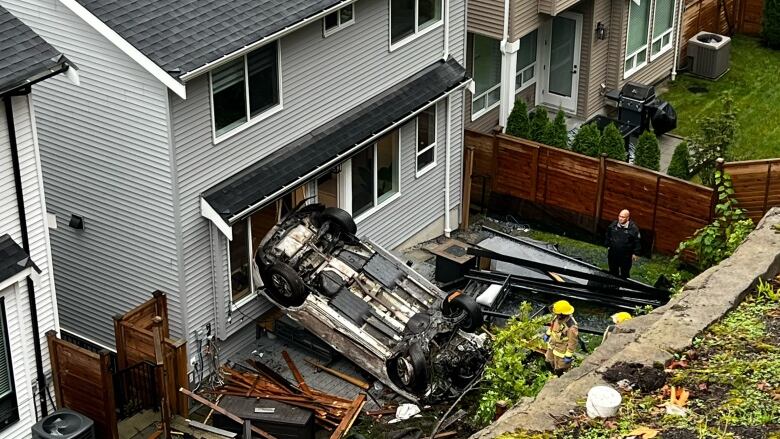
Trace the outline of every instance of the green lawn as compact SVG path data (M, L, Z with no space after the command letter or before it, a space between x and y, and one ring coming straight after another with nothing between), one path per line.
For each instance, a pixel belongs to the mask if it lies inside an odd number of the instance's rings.
M678 127L674 133L683 136L688 136L696 130L696 121L702 116L716 114L722 107L720 98L726 91L732 95L737 112L738 129L734 155L737 160L774 158L780 156L780 52L762 47L758 40L742 36L736 36L732 39L731 58L731 70L716 82L697 78L687 74L679 75L674 83L669 82L669 90L661 96L672 104L678 113ZM695 90L702 87L707 91Z

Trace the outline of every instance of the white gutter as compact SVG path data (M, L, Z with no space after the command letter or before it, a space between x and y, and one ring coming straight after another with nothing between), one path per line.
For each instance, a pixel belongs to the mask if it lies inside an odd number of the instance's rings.
M444 46L442 58L445 63L449 57L450 21L449 4L449 0L444 0L444 5L443 9L444 17L444 40L443 44Z
M64 5L113 44L175 93L182 99L186 99L186 86L180 82L141 52L75 0L58 0Z
M683 13L685 8L684 1L680 1L676 2L679 4L676 24L677 28L676 37L677 40L675 46L674 53L673 66L671 74L671 80L675 82L677 74L677 69L679 54L679 50L681 42L680 36L681 38L682 28L681 24Z
M342 0L341 2L318 13L293 24L283 29L241 48L218 59L205 64L189 72L184 73L180 76L180 80L185 82L199 75L231 61L247 53L303 27L314 21L318 20L335 11L347 5L355 2L357 0Z
M252 213L267 203L267 200L272 200L281 196L293 188L298 186L325 170L331 168L344 160L378 138L398 127L415 117L432 103L436 103L456 91L469 86L472 80L467 80L457 86L423 105L418 109L386 128L374 134L365 141L355 144L348 150L336 156L327 162L318 166L313 170L281 188L275 192L266 196L260 201L248 207L242 211L230 217L228 222L233 223ZM230 227L214 210L201 195L201 213L205 217L211 220L215 214L216 218L215 224L221 231L226 232L220 225L223 224L229 228ZM214 213L210 216L205 215L209 211ZM208 210L204 208L204 204L208 206ZM231 237L232 235L225 235Z
M450 184L451 162L450 156L451 154L451 149L450 145L451 141L451 132L452 128L451 117L451 95L448 95L446 105L446 116L447 120L445 148L445 186L444 190L445 194L444 199L445 206L444 219L445 223L444 232L445 236L449 238L452 230L451 228L450 209Z

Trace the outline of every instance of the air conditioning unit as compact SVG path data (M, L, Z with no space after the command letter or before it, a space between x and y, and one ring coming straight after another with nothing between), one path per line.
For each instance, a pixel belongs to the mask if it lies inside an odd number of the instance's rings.
M692 74L704 77L710 79L717 79L727 72L729 68L731 41L729 37L707 32L700 32L688 41L687 54L691 64L690 70Z
M94 422L90 419L83 415L74 411L66 409L60 409L45 417L40 421L32 426L32 439L96 439L94 428Z

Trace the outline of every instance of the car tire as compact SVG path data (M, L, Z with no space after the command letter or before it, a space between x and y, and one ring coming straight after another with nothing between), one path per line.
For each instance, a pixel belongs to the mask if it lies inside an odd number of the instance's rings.
M274 263L263 273L263 280L267 294L276 302L283 306L289 307L302 305L308 294L304 282L295 270L287 264L283 263Z
M430 375L427 361L423 350L418 343L412 343L404 354L402 354L388 362L388 375L393 382L400 387L409 391L415 394L419 394L425 391L427 387Z
M349 213L342 209L334 207L327 207L319 214L319 220L321 224L327 221L340 232L346 232L353 235L357 232L357 227L352 217Z
M458 292L452 294L443 302L442 309L443 314L449 318L457 319L459 328L463 331L473 333L483 325L484 319L480 305L471 297Z

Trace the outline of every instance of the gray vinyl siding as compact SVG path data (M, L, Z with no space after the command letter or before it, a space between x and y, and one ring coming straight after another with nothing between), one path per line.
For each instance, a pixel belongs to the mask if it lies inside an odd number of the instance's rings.
M483 133L490 133L499 124L499 108L498 106L484 113L477 118L473 120L471 115L472 103L472 94L468 91L466 91L466 98L464 104L465 106L464 111L466 116L465 119L465 127L466 129Z
M546 14L553 16L568 9L572 6L578 3L581 0L538 0L538 12Z
M609 49L610 47L610 37L604 40L600 40L592 37L589 45L583 44L583 51L588 50L590 62L586 96L587 100L583 110L586 118L588 118L600 110L604 104L604 99L600 85L602 84L608 85L608 77L611 59L617 59L617 57L610 57ZM594 0L592 10L592 19L585 22L583 32L595 35L595 28L600 21L607 29L611 29L610 22L611 4L611 0Z
M198 77L187 83L187 100L182 100L169 92L180 203L182 249L189 333L209 323L216 324L219 339L226 339L267 308L268 304L260 299L245 305L231 315L231 323L226 322L229 306L227 258L227 240L200 215L199 195L205 190L279 148L440 59L443 53L443 25L390 52L389 45L387 0L362 0L355 3L355 24L326 38L322 37L322 23L318 21L282 38L280 42L283 110L233 136L213 144L208 74ZM450 54L463 63L465 30L463 2L450 2L451 11L450 34ZM460 166L460 141L462 133L453 136L454 166ZM404 234L400 230L382 235L383 242L400 241ZM425 178L430 178L443 168L443 159ZM232 340L228 340L225 349L231 349ZM414 232L410 227L403 232ZM452 202L454 208L459 197Z
M539 9L536 1L522 0L510 0L510 6L509 41L515 41L538 28L542 21L539 14Z
M35 296L44 373L50 379L51 369L45 335L46 331L56 329L56 304L54 298L54 285L51 275L49 239L45 219L46 205L39 165L40 160L34 133L33 111L30 106L31 102L28 96L12 97L12 106L19 159L30 252L31 258L41 271L39 281L35 287ZM4 297L11 350L20 421L2 433L4 438L29 438L29 428L35 421L35 415L31 385L35 375L35 360L33 350L33 338L28 297L27 283L23 281L0 292L0 296ZM7 129L5 106L0 104L0 235L8 233L17 244L22 245L21 232L9 138Z
M495 39L502 40L504 36L504 0L469 0L467 8L468 10L468 31L490 37Z
M3 5L71 59L80 68L81 86L75 87L60 75L37 85L35 99L38 131L49 210L57 215L59 228L51 233L53 261L57 274L61 325L67 329L110 346L114 345L112 315L125 312L148 299L154 290L161 289L168 293L171 331L176 337L183 331L177 272L179 268L176 247L168 130L167 93L162 84L56 0L2 0ZM86 229L80 232L67 226L71 214L83 215Z
M590 83L591 70L595 67L591 61L591 53L590 49L595 33L591 24L593 19L593 1L589 1L579 3L570 9L573 12L579 13L583 15L583 24L582 28L579 71L580 76L578 84L577 107L576 115L581 118L585 118L587 109L589 87Z
M621 32L620 44L619 73L617 80L618 88L629 81L647 84L654 84L661 81L670 75L673 67L674 52L674 48L677 43L677 32L673 30L673 40L671 48L661 56L653 60L648 59L648 63L640 69L627 78L623 79L624 71L624 65L627 37L628 15L629 11L628 0L616 0L615 9L619 11L619 20ZM674 29L677 29L678 9L684 0L676 0L675 4L674 23ZM655 8L651 7L650 23L653 23ZM651 49L650 45L648 45L648 57Z

